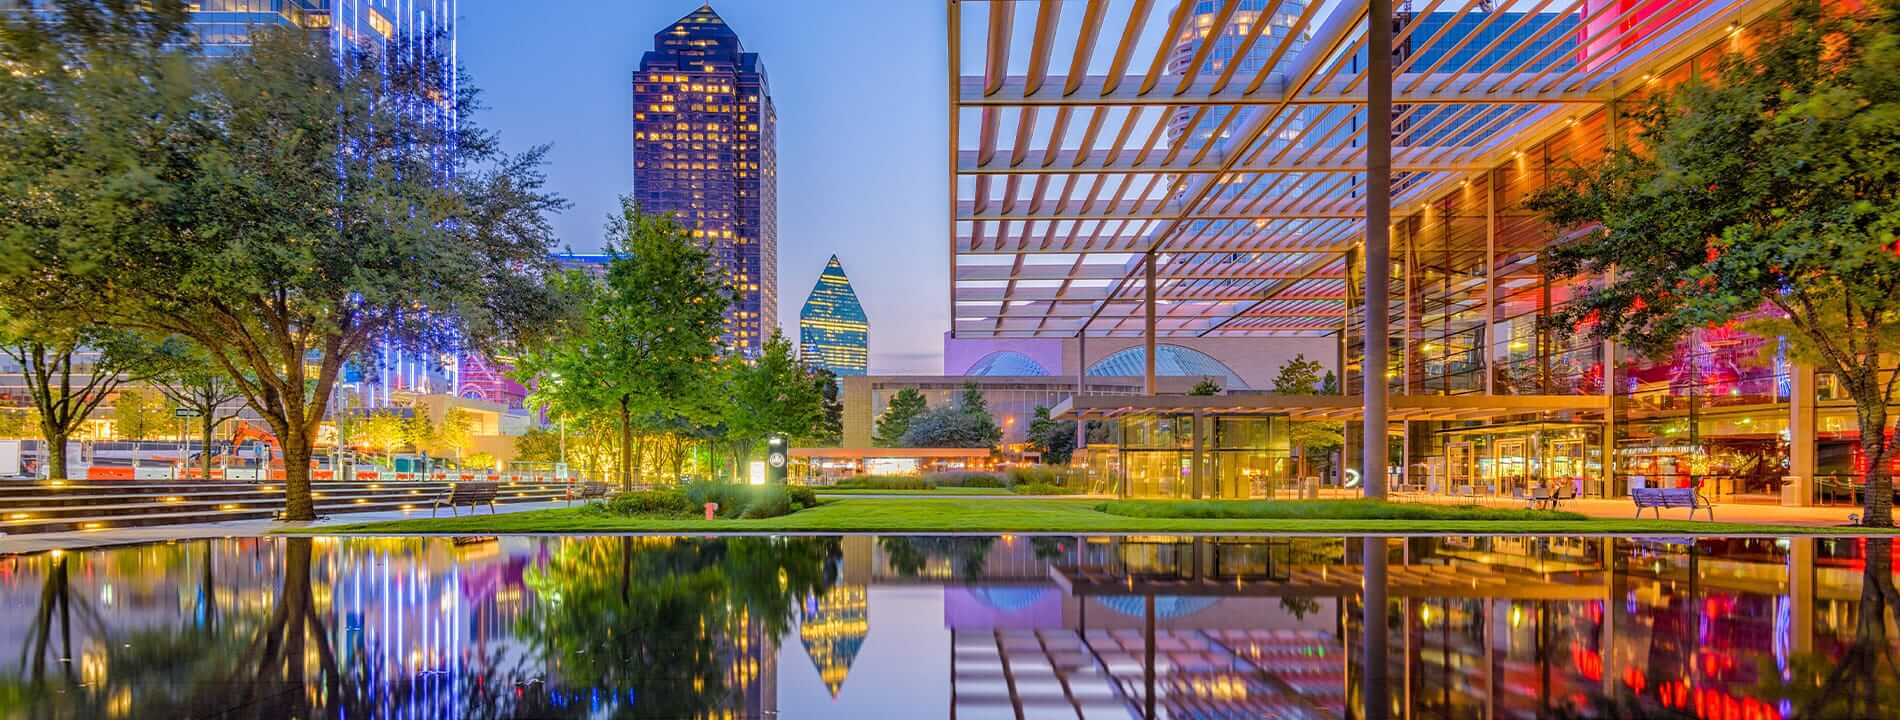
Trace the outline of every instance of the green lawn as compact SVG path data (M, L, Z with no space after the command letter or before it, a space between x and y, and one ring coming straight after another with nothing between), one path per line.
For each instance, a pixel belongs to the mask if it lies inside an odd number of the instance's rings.
M861 495L965 495L1011 496L1012 492L1006 488L956 487L939 487L932 489L894 489L813 487L814 491L821 496L836 495L840 496Z
M1472 515L1459 507L1344 502L1286 503L1273 518L1208 518L1114 515L1095 510L1104 501L1089 499L873 498L836 497L825 500L821 506L777 518L716 520L624 517L585 512L579 508L312 527L286 531L310 534L371 534L416 533L475 534L604 532L877 532L900 533L961 532L1238 532L1381 533L1445 532L1479 534L1510 533L1561 534L1841 534L1844 528L1771 526L1679 520L1567 519L1565 514L1491 509L1506 515L1483 515L1492 519L1444 519ZM1160 514L1187 503L1121 501L1110 505L1120 512ZM1379 515L1412 514L1419 506L1433 514L1426 517L1383 518ZM1338 517L1355 511L1318 508L1335 504L1373 517Z

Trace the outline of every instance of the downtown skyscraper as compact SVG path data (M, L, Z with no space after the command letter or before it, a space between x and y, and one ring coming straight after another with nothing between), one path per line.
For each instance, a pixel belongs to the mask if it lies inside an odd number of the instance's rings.
M803 364L812 370L825 369L840 377L866 375L868 370L868 319L837 257L832 255L800 312L800 357Z
M710 252L732 295L721 342L728 350L755 358L777 325L776 168L775 116L764 66L757 54L746 52L736 33L708 6L703 6L659 31L633 78L634 172L633 197L643 211L670 215Z

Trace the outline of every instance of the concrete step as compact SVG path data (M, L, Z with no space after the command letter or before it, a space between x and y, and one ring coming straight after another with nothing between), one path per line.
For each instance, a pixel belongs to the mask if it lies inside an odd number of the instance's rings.
M275 517L282 509L280 504L260 508L240 507L236 509L192 509L181 512L168 512L158 506L144 506L159 511L114 515L90 515L0 520L0 533L11 534L105 530L114 528L141 527L267 519ZM315 505L319 516L351 513L402 510L414 510L417 516L427 516L436 496L422 498L380 498L357 503L354 498L318 500ZM530 494L516 495L505 493L497 499L497 505L525 502L542 502L561 499Z
M217 510L230 512L258 509L282 509L284 502L282 494L255 493L241 497L211 498L194 495L177 495L151 500L129 500L106 495L91 503L31 506L8 509L0 513L0 521L148 514L184 514ZM320 507L401 503L433 503L435 499L446 495L446 491L394 490L345 493L318 493L314 503ZM556 490L505 490L499 495L511 501L564 499L564 493Z

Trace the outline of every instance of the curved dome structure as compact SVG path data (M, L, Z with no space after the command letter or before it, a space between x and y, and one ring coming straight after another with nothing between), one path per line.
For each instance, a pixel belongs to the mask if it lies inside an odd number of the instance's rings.
M981 358L966 371L965 376L1050 376L1052 373L1027 355L1016 351L1004 350L993 352Z
M1214 606L1217 602L1215 598L1200 596L1185 597L1177 596L1156 596L1155 601L1156 617L1166 619L1180 618L1200 612ZM1095 599L1100 605L1121 614L1133 617L1143 617L1145 613L1145 598L1141 596L1102 596Z
M1158 344L1156 351L1156 374L1160 376L1205 377L1218 377L1221 387L1228 390L1250 389L1237 373L1220 361L1200 351L1178 345ZM1145 370L1145 348L1138 345L1114 353L1089 366L1086 373L1090 376L1142 377Z

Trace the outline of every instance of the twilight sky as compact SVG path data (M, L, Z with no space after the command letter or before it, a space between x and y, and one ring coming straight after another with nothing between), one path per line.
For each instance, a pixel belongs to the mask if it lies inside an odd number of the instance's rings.
M941 373L942 333L948 328L945 17L941 3L916 0L716 0L713 7L765 63L778 117L778 270L781 325L795 341L798 311L830 254L838 254L870 319L872 373ZM545 142L553 145L547 170L552 188L574 204L554 222L562 244L582 253L600 248L603 222L632 184L631 76L656 31L697 8L700 0L532 1L471 0L460 4L459 58L485 96L479 120L515 152Z

